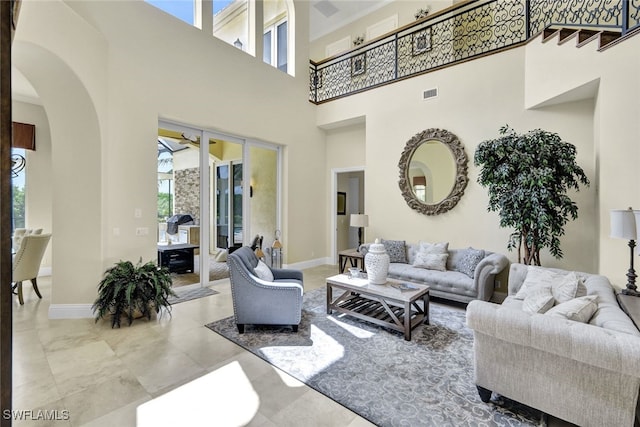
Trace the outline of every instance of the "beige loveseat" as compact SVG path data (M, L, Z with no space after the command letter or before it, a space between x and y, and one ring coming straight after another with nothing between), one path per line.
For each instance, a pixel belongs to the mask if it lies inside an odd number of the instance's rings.
M495 276L508 266L509 262L505 256L500 254L473 248L457 249L447 249L446 263L442 271L434 269L416 267L416 256L420 249L420 243L407 243L403 241L391 240L383 240L386 250L390 257L390 263L388 277L412 283L425 284L430 285L430 295L442 298L466 303L475 299L487 301L491 299L495 285ZM360 246L359 251L366 256L370 242Z
M471 302L467 308L467 324L474 332L474 357L475 381L482 400L488 402L492 391L557 417L581 426L634 426L640 383L640 333L631 320L620 308L609 280L605 276L576 273L586 288L586 298L596 295L594 313L585 323L560 317L550 311L532 314L525 311L525 300L515 298L533 267L512 263L509 276L509 295L501 305L478 301ZM547 269L562 274L570 273L563 270ZM576 310L568 315L585 313Z

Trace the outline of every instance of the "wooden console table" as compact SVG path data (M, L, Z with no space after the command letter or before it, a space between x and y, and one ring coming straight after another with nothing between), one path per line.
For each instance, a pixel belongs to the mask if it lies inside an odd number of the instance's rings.
M364 256L359 252L355 249L348 249L339 252L339 268L338 272L343 274L347 266L348 261L352 267L360 267L365 272L364 260Z
M620 293L616 295L620 306L623 310L631 319L637 328L640 330L640 297L631 295L627 295Z

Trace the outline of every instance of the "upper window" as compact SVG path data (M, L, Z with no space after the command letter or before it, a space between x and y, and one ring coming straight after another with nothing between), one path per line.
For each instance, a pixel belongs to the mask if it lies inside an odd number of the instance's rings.
M145 0L146 2L191 25L194 25L195 3L193 0Z
M282 71L287 73L288 41L288 23L286 19L281 20L276 23L265 28L263 42L263 58L264 62L268 63Z
M249 45L249 29L250 25L249 18L249 4L248 0L213 0L213 35L218 38L246 52L253 51Z

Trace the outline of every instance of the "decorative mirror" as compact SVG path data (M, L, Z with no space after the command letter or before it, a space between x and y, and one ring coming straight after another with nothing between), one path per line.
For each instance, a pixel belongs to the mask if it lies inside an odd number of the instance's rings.
M432 128L415 135L407 142L399 162L399 171L400 175L399 186L406 202L413 209L427 215L435 215L443 213L453 208L458 202L464 193L468 181L467 172L467 166L468 160L463 146L457 136L447 130Z

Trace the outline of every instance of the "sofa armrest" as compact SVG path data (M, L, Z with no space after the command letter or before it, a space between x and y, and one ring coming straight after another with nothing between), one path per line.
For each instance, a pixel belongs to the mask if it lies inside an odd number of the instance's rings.
M467 324L475 333L487 335L506 342L536 349L575 361L635 377L640 377L640 337L595 326L543 314L530 314L520 310L482 301L474 300L467 305Z
M504 255L496 253L491 253L480 261L476 267L474 274L474 285L478 292L478 299L485 301L490 300L494 290L494 281L495 275L501 272L509 263L508 259Z

